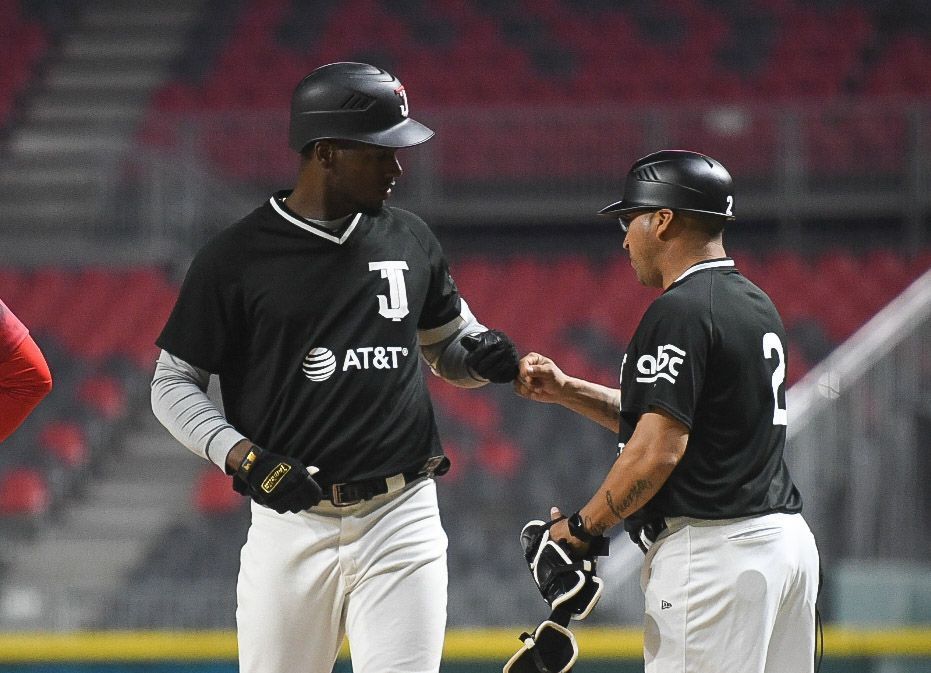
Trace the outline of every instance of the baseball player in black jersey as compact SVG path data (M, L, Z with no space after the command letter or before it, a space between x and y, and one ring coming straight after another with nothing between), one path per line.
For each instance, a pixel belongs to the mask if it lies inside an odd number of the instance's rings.
M623 198L600 212L620 219L631 264L642 284L663 290L647 310L628 345L621 366L619 391L566 375L552 360L533 352L522 358L516 390L531 400L559 403L619 433L618 457L596 494L578 511L554 524L551 535L581 552L590 538L621 522L645 554L640 582L645 594L644 654L646 671L667 673L740 671L744 673L803 673L813 670L816 596L819 582L819 560L814 538L800 514L801 499L783 460L787 419L785 393L787 342L783 323L769 297L741 274L724 251L722 236L725 221L733 219L733 180L719 161L688 151L660 151L638 160L628 173ZM553 507L551 518L563 516Z
M207 243L192 261L173 312L157 342L161 350L152 385L153 412L178 440L231 475L231 487L252 499L252 524L241 555L237 614L240 666L242 673L330 673L345 634L349 637L355 673L435 673L439 668L446 618L446 537L439 518L434 478L447 469L421 367L421 355L436 374L462 388L514 381L518 363L516 348L506 336L479 324L458 292L438 242L425 223L414 214L383 205L401 172L396 150L426 142L434 132L409 117L408 93L393 75L364 63L335 63L316 69L299 84L292 97L290 146L302 155L295 189L279 193ZM211 374L220 378L223 413L204 394Z

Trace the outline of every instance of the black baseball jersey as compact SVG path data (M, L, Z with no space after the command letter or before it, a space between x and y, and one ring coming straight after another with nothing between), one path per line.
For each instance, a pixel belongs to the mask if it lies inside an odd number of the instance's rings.
M357 214L339 231L330 231L289 211L282 199L289 192L282 192L207 243L191 263L175 306L156 344L173 355L219 376L225 414L233 426L258 445L320 468L320 480L327 483L390 475L417 465L442 452L419 357L418 330L436 330L455 323L460 314L460 298L437 239L421 219L409 212L386 207L376 216Z
M772 512L800 512L802 501L783 460L786 424L785 384L787 341L784 326L770 298L737 271L732 260L726 258L699 263L686 270L646 311L625 353L621 369L621 413L619 448L629 440L642 413L661 408L691 429L684 456L660 490L644 507L624 522L630 531L657 517L682 516L710 519L734 518Z

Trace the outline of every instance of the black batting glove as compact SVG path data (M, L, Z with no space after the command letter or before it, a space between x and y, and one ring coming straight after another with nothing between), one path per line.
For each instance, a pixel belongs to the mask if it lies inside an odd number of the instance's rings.
M466 336L461 339L462 346L468 351L465 361L467 366L476 374L494 383L509 383L517 377L519 369L519 360L517 348L507 335L497 330L491 330Z
M321 501L323 494L322 489L305 466L297 459L266 451L254 445L249 451L233 477L233 489L239 493L250 497L259 504L270 508L279 513L291 512L296 513L317 505Z

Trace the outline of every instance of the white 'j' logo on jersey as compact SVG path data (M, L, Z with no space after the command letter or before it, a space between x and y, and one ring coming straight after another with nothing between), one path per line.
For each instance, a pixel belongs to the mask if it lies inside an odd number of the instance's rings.
M377 295L379 303L379 314L394 321L399 321L409 313L407 297L403 271L410 269L405 261L383 261L369 263L369 271L381 271L381 277L387 279L389 284L389 296Z

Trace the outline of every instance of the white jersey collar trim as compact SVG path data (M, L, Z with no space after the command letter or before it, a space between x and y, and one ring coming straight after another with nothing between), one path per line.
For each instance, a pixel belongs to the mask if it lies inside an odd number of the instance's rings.
M720 260L701 262L690 267L679 276L673 283L677 283L693 273L707 269L723 267L736 267L733 259L722 259Z
M289 222L302 229L332 242L339 244L344 243L355 229L361 217L362 213L356 213L348 226L341 236L336 236L332 233L327 231L321 227L317 227L302 220L295 217L283 209L274 196L270 197L270 204L278 214Z

